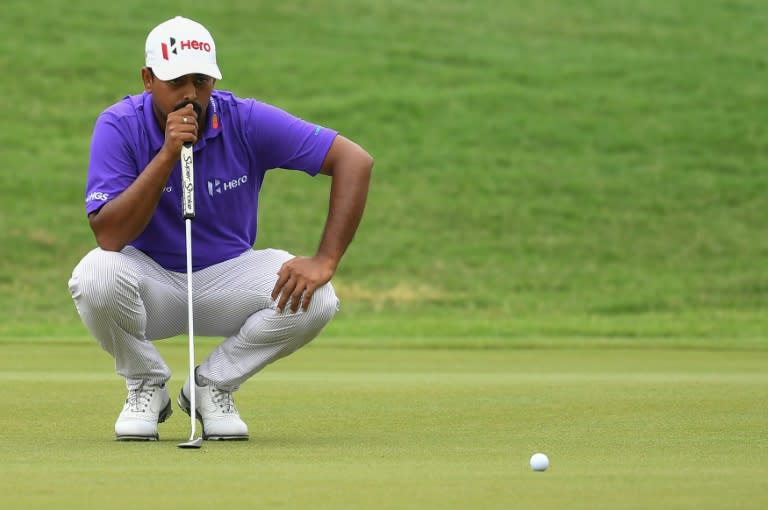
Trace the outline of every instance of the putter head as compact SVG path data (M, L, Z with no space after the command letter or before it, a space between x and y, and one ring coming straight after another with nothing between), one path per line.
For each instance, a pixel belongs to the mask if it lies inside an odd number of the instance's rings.
M203 441L202 437L195 439L191 439L188 441L183 443L179 443L177 446L184 449L198 449L202 447Z

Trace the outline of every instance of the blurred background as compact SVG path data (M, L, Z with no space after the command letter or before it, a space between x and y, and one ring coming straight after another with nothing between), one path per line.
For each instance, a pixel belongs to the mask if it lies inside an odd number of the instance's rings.
M179 14L203 22L215 37L223 76L218 88L271 103L305 119L337 129L366 148L377 160L365 219L334 280L343 308L319 341L355 345L491 346L550 345L664 345L713 348L764 348L768 296L768 238L765 234L768 142L764 117L768 99L765 83L768 10L762 1L689 0L395 1L368 0L184 2L130 0L118 4L80 0L26 2L10 0L0 20L0 64L4 84L0 100L6 120L0 125L0 337L87 338L65 285L76 262L95 245L84 214L83 195L91 130L98 113L127 94L140 93L144 40L151 27ZM314 253L326 213L329 180L273 170L264 183L257 247L280 247L301 255Z

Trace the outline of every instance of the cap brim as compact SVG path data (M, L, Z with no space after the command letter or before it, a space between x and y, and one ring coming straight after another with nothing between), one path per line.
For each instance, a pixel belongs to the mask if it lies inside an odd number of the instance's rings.
M219 67L213 64L207 65L203 64L199 64L192 66L181 64L183 65L168 65L156 67L152 67L153 74L161 80L166 81L172 80L189 74L202 74L220 80L222 77Z

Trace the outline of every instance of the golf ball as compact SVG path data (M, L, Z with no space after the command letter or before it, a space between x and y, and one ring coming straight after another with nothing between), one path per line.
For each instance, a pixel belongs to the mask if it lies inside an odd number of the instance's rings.
M549 460L546 454L542 453L536 453L531 456L530 463L531 468L535 471L544 471L548 468L549 464Z

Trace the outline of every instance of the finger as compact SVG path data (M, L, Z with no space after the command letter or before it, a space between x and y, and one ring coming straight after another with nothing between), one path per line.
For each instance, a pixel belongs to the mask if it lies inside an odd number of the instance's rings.
M192 115L194 111L188 116L184 114L182 109L168 116L166 123L166 137L178 144L182 144L188 142L195 143L197 140L197 132L198 130L195 118Z
M198 120L198 116L196 111L191 104L187 104L182 110L181 108L182 115L186 120L185 124L189 124L193 125L197 127Z
M186 101L177 105L173 108L172 113L181 113L184 115L190 116L194 115L196 119L198 110L194 107L196 106L191 102L186 102Z
M292 293L296 286L296 282L291 278L290 278L282 289L280 296L277 306L278 310L282 313L283 312L288 301L292 294Z
M314 290L308 287L305 291L303 297L304 295L302 302L302 307L304 311L307 311L314 293L315 288Z
M179 140L183 143L190 142L194 144L197 140L197 128L189 125L181 125L176 132Z
M278 297L281 291L287 282L291 274L287 271L285 271L282 267L278 273L278 278L273 289L271 296L272 300L276 300Z
M192 140L184 140L187 141L196 141L198 132L198 124L197 115L191 105L187 105L184 109L180 110L180 115L177 115L178 122L180 123L180 128L183 133L192 135L196 139Z
M296 314L302 301L302 295L306 288L305 284L301 283L296 285L296 286L291 294L291 311Z
M185 125L197 125L198 119L198 115L195 109L191 105L187 105L182 108L171 112L167 116L167 120L173 120Z

